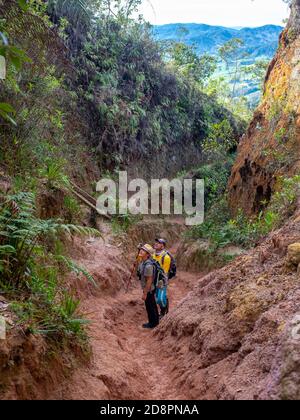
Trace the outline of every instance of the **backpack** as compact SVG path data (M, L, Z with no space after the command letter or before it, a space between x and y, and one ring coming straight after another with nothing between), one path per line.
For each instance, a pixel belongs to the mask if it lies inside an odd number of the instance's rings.
M163 288L166 284L166 275L163 269L160 264L156 261L152 259L151 259L146 263L152 265L154 269L154 285L156 290L160 284L163 284Z
M176 260L172 254L170 252L166 251L165 254L162 259L162 264L164 264L164 260L166 255L168 255L171 259L170 272L169 270L168 279L170 280L176 277L177 271L177 267Z

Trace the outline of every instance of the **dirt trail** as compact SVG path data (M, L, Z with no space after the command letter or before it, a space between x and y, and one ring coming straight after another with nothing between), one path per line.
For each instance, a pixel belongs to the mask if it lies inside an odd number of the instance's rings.
M173 386L173 376L175 368L175 360L165 355L161 348L161 343L155 331L144 330L141 325L146 322L147 318L140 286L138 282L134 280L131 290L126 294L123 288L114 296L90 296L83 301L82 307L87 319L91 320L90 332L93 357L90 366L84 368L79 367L69 382L62 385L51 398L58 399L145 399L151 400L189 399L189 397ZM169 290L171 305L170 312L188 294L201 275L179 272L177 278L172 281ZM100 243L96 242L92 245L94 252L102 252ZM110 269L117 271L113 263Z
M132 359L136 361L138 368L142 374L146 376L147 380L145 384L144 394L146 399L155 399L161 400L166 399L188 399L189 396L183 394L173 386L174 381L172 375L174 367L173 359L165 356L161 348L161 344L154 332L145 331L141 326L146 320L146 316L143 303L142 302L135 305L129 305L132 301L136 302L141 300L141 292L138 288L138 290L131 292L129 296L124 296L126 303L128 303L128 311L126 311L126 318L123 316L115 321L114 331L123 345L131 355ZM189 292L188 281L196 280L193 275L187 273L181 272L169 288L169 294L173 309Z

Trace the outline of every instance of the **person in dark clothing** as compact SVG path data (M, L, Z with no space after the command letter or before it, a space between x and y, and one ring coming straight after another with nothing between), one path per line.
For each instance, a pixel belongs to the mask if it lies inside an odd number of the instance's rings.
M140 248L139 259L140 257L141 262L138 269L138 273L143 291L142 299L144 300L148 316L148 320L149 322L143 325L143 328L148 329L152 329L158 326L159 322L159 315L155 295L155 288L154 281L155 269L151 260L154 250L150 245L146 244Z

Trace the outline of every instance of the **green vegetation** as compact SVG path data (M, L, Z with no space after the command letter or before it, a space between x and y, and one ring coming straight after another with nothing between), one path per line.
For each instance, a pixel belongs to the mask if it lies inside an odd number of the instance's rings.
M227 90L226 95L232 99L227 104L233 108L242 102L252 109L257 105L259 100L263 81L266 73L266 69L278 46L278 40L282 27L271 25L258 28L244 28L240 30L236 29L198 24L169 24L155 27L154 32L158 39L167 45L167 52L173 44L176 51L181 52L188 51L191 58L189 62L191 66L197 61L214 62L214 68L207 81L209 83L226 85ZM221 99L225 99L224 91L220 91ZM171 56L167 53L165 58L170 61ZM192 57L196 55L196 60Z
M79 77L76 86L77 95L82 99L93 133L102 133L96 138L90 138L93 144L99 152L98 157L101 168L113 170L127 166L129 162L142 161L146 168L149 164L147 157L152 156L155 161L160 150L168 145L176 151L184 141L201 144L207 135L211 124L218 123L221 118L228 118L233 126L233 120L227 111L205 96L194 82L194 78L206 80L207 64L196 62L190 66L188 71L177 72L177 67L167 67L163 61L161 46L152 39L149 25L129 20L124 28L123 20L109 17L97 21L90 37L74 59L79 70Z
M82 326L86 323L77 312L79 302L75 299L63 279L63 274L70 270L78 274L85 274L89 281L93 281L91 276L63 255L57 253L62 251L60 241L70 235L100 235L96 230L65 224L58 220L41 220L36 216L35 197L29 193L19 193L19 194L7 197L0 207L0 294L4 294L14 301L11 307L19 318L18 322L26 330L33 333L42 333L54 339L66 337L64 336L83 338L84 334Z
M141 220L141 217L135 216L128 213L129 214L123 215L117 215L112 218L112 228L114 233L118 234L127 232L131 226L135 225L137 222Z
M196 48L194 46L190 46L182 42L175 42L167 46L165 53L171 67L173 67L178 71L184 76L197 83L200 87L204 87L206 82L215 71L217 66L217 60L213 56L205 55L201 56L197 54Z
M259 238L266 234L273 225L273 215L270 213L265 214L261 213L257 219L249 220L240 210L235 218L231 218L225 201L218 205L215 205L204 224L193 229L189 234L193 237L209 239L211 242L211 249L213 252L230 245L241 246L246 249L250 248L256 244ZM220 218L219 213L222 212L222 217Z
M214 67L214 61L209 57L198 57L185 51L173 57L176 62L187 60L187 72L185 66L179 74L176 67L166 66L162 56L164 52L160 44L153 39L150 27L144 22L131 20L131 15L140 2L96 2L91 1L79 2L49 1L46 8L45 2L29 2L23 15L16 15L13 0L9 0L5 30L7 36L14 40L20 31L24 32L23 47L37 38L40 43L33 45L32 65L25 65L19 77L9 63L6 81L1 87L3 97L13 98L12 108L19 110L14 116L18 126L17 130L9 129L2 144L3 161L12 161L11 172L15 174L16 165L20 164L22 173L27 169L38 168L43 165L37 159L44 156L57 162L57 156L69 162L60 166L70 175L77 161L87 161L81 157L87 147L89 154L94 154L102 171L114 171L125 167L132 162L147 164L149 154L155 159L162 147L181 149L182 142L200 145L209 134L210 124L216 124L225 119L232 125L236 139L243 128L242 120L232 116L223 106L216 103L215 98L208 98L201 89ZM52 28L58 30L61 38L53 38ZM18 146L16 151L11 145L12 136ZM71 57L67 58L69 54L64 45L68 46ZM41 154L41 141L45 148ZM82 150L78 147L82 140ZM18 157L13 159L8 153ZM71 75L75 67L77 72Z
M213 55L205 53L200 54L197 42L193 44L187 43L189 32L184 25L178 32L178 40L165 42L162 43L165 52L164 56L165 60L171 68L175 68L177 73L187 77L197 85L199 89L210 96L214 96L215 100L221 105L227 108L236 116L246 121L250 120L254 109L258 102L269 61L267 58L261 57L254 60L249 58L244 40L237 37L233 37L219 47Z
M219 161L217 160L223 158L227 155L232 151L236 149L237 144L232 127L227 120L224 120L219 123L213 124L209 127L207 137L203 144L203 150L206 157L210 161Z
M243 41L238 38L234 38L220 47L217 55L198 54L196 45L189 45L185 43L184 36L178 41L163 43L164 51L164 58L169 68L175 69L176 73L181 75L197 86L198 89L214 98L217 103L227 108L237 117L248 122L251 118L253 109L258 101L250 102L246 96L239 92L244 89L241 86L246 82L253 83L262 90L263 82L268 64L268 60L260 59L251 64L244 65L243 60L247 57L243 48ZM220 73L220 63L224 63L225 67Z
M236 245L247 249L256 245L260 239L273 230L278 228L295 212L297 198L299 194L300 182L300 176L297 175L291 178L280 177L276 186L276 190L273 195L270 203L261 203L266 208L258 216L250 219L240 210L237 215L233 219L228 208L226 196L216 195L207 215L205 223L192 229L188 232L188 236L197 239L201 238L210 240L211 246L210 250L213 256L221 249L229 245Z
M235 155L225 154L222 156L222 160L216 161L203 165L199 168L192 170L191 173L194 179L203 179L205 184L205 208L207 212L214 204L217 201L225 194ZM182 177L187 176L186 172L178 175Z

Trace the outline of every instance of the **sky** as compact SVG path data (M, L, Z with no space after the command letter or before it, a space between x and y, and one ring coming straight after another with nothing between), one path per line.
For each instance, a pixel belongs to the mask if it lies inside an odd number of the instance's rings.
M282 21L289 16L289 7L281 0L144 0L141 11L147 21L156 25L170 23L203 23L211 25L216 25L232 27L255 27L270 24L282 25Z

